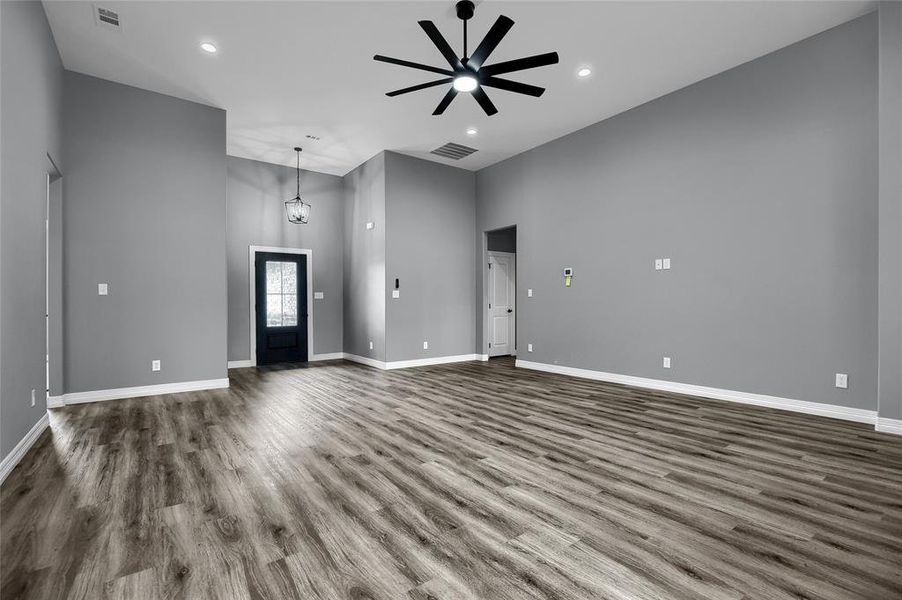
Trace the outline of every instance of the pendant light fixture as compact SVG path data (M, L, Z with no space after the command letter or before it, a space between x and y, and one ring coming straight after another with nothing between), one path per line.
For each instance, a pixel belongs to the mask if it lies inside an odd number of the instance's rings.
M294 199L286 201L285 204L288 221L295 224L304 224L308 223L311 205L303 202L300 196L300 174L299 159L302 149L298 147L293 148L297 154L297 194Z

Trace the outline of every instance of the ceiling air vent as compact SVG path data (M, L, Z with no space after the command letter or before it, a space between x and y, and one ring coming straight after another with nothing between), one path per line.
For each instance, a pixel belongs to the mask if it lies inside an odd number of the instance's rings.
M437 155L455 160L459 160L476 152L477 149L454 143L448 143L430 152Z
M95 11L95 18L98 25L118 29L121 27L120 17L118 13L112 10L95 5L94 7Z

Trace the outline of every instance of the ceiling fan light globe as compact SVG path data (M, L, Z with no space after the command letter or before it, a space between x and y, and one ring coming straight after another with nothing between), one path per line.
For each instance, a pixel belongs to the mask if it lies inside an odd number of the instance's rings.
M460 92L473 92L478 86L478 82L475 77L467 75L459 76L454 79L453 84L454 89Z

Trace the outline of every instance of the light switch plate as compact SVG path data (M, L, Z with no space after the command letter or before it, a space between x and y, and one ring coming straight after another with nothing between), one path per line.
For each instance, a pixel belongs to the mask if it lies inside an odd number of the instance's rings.
M533 347L532 343L528 343L530 344L527 344L527 350L528 352L532 352L533 351Z
M374 345L373 341L370 341L369 344L369 349L372 350L374 349Z
M527 296L529 297L533 297L533 291L531 288L527 290Z
M663 266L663 260L661 259L655 259L655 264L654 262L655 270L662 270Z
M428 341L424 341L423 344L423 349L428 349Z
M663 261L663 269L668 271L671 267L671 259L669 258L664 258Z
M392 290L392 298L394 298L396 299L400 297L400 290L399 290L395 289L397 290Z
M841 373L835 373L835 388L848 389L848 375Z
M324 292L319 291L319 292L314 291L314 298L315 300L319 300L324 299Z
M666 356L664 357L663 358L663 368L667 369L671 368L671 358Z
M98 283L98 295L104 296L108 295L108 284L106 283Z
M156 372L161 370L161 361L158 359L152 361L152 371Z

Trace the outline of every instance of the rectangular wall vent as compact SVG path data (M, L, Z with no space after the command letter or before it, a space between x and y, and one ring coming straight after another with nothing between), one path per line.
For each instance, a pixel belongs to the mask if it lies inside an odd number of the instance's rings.
M115 11L98 6L95 5L95 16L97 24L100 25L115 28L119 28L121 25L119 14Z
M455 160L459 160L476 152L478 150L473 148L450 142L442 146L431 151L431 153Z

